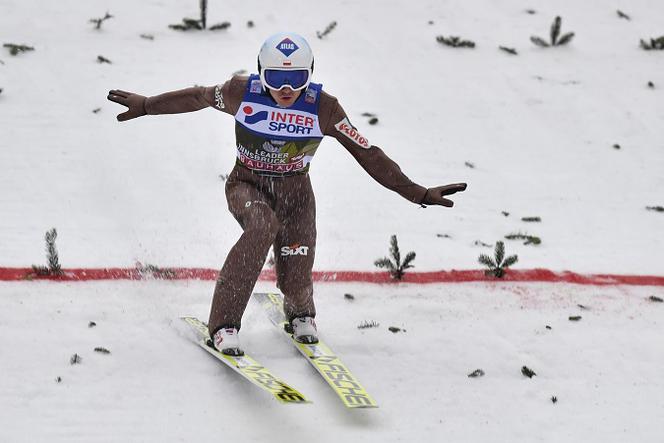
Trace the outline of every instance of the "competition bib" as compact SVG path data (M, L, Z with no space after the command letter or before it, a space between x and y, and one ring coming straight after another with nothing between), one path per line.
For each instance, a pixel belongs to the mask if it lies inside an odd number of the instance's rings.
M311 161L323 137L318 119L319 96L323 86L311 83L306 90L301 93L294 105L289 108L280 108L267 93L263 93L258 75L252 75L248 81L246 92L235 116L236 125L237 163L249 169L265 175L289 175L307 172Z

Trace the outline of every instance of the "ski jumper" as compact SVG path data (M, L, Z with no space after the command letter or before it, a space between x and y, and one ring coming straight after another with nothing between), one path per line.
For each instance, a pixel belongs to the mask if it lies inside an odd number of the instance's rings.
M150 97L145 102L146 114L166 114L186 112L212 107L235 117L236 149L236 163L225 185L228 208L243 229L243 234L229 252L217 279L208 326L212 335L223 327L240 328L242 317L269 250L273 246L277 285L284 295L284 310L289 321L300 316L315 316L312 277L316 237L315 214L315 200L308 173L310 163L323 137L332 136L344 146L373 179L412 202L421 204L428 189L411 181L381 149L373 145L353 127L337 99L324 92L319 84L310 84L290 108L280 108L262 87L258 76L235 76L217 87L194 87Z
M230 94L225 102L235 111L236 164L226 183L226 195L229 209L244 230L243 234L228 254L216 283L209 324L211 330L229 327L239 328L242 315L271 246L274 252L274 264L278 288L284 293L284 307L288 319L303 316L315 316L311 272L314 260L316 235L315 218L315 201L308 174L309 164L323 137L318 119L321 85L311 84L289 109L279 108L268 94L264 92L258 76L252 76L247 80L240 104L235 103L240 94Z

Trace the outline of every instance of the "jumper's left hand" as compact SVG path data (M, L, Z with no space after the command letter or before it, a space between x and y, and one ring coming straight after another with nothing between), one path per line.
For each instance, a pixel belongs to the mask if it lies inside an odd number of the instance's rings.
M125 106L129 108L126 112L117 115L117 120L121 122L146 115L146 111L145 106L146 98L145 96L121 90L110 90L106 99Z
M453 207L454 203L450 200L444 197L445 196L454 194L465 190L468 184L464 183L458 183L456 184L445 185L427 189L427 191L422 202L423 205L440 205L448 207Z

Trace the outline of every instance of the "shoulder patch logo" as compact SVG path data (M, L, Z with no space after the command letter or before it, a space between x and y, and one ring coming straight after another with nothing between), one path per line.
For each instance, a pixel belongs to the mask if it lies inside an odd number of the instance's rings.
M317 91L314 90L308 87L305 93L305 102L310 104L314 104L316 101L317 95Z
M369 149L370 145L369 141L356 130L351 124L347 117L346 117L335 125L336 129L350 139L356 144L361 147L365 149Z
M262 92L262 88L261 81L259 80L252 80L250 86L250 92L253 93L260 93Z
M277 49L287 57L288 57L294 52L299 49L299 45L298 47L292 40L287 37L281 41L276 47L276 49Z
M215 93L215 106L219 109L224 109L225 105L223 100L222 89L222 85L217 84L215 88L214 95Z

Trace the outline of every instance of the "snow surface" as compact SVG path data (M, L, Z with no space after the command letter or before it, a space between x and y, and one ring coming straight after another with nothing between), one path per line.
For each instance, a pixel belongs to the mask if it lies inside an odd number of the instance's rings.
M387 254L389 235L397 234L403 251L417 251L416 270L473 269L485 249L474 242L492 243L515 231L541 236L540 247L507 242L507 253L520 255L519 267L599 273L664 274L664 215L644 208L664 204L664 52L640 50L639 39L664 35L664 2L651 0L610 3L601 0L339 1L304 3L291 0L226 3L210 0L208 23L231 21L232 28L218 33L178 33L166 27L198 12L196 0L90 1L0 0L0 41L33 45L36 51L13 57L2 47L0 77L0 266L26 266L44 263L44 232L56 226L61 263L66 267L133 266L136 261L162 266L219 267L241 230L227 210L220 175L228 173L234 163L233 119L210 109L186 115L146 117L121 124L114 117L125 108L106 101L107 90L117 88L151 95L183 87L221 83L238 70L254 70L257 51L265 36L280 30L296 30L309 39L316 55L315 79L340 100L355 125L394 159L413 180L427 186L466 181L469 190L454 197L455 208L418 208L374 183L335 140L324 140L310 171L318 203L317 270L372 270L374 260ZM191 314L207 318L213 282L28 282L0 284L0 442L185 441L237 439L235 432L246 432L241 441L286 441L295 435L317 441L661 442L664 412L662 305L647 300L652 295L664 297L662 288L533 284L373 285L324 283L315 286L321 333L381 405L379 410L347 411L309 365L283 340L253 303L245 315L241 340L254 356L314 400L312 405L281 406L201 351L177 316ZM544 50L529 43L530 35L546 36L554 16L563 16L562 30L577 32L570 46ZM436 43L437 35L459 35L477 42L474 50L452 49ZM115 16L98 31L87 21L108 11ZM314 37L335 19L339 25L323 40ZM373 320L381 324L375 329L357 330L359 323ZM377 113L380 123L371 127L362 112ZM523 364L538 373L532 380L520 374ZM497 49L500 44L518 49L516 58ZM541 216L542 223L522 223L524 216ZM479 367L487 373L480 379L466 377ZM68 363L74 352L84 358L79 366ZM617 17L616 7L631 15L631 22ZM394 324L407 330L394 335L386 329ZM113 61L112 65L95 63L99 54ZM92 351L98 345L110 349L110 356ZM343 299L346 291L357 296L352 303ZM273 289L262 282L256 290Z
M192 332L176 318L185 313L207 318L212 282L154 282L38 283L0 283L0 342L2 417L0 442L184 441L291 441L296 436L318 442L352 441L547 442L660 442L664 401L662 333L662 305L646 300L652 294L664 295L664 289L535 284L388 286L349 284L325 284L317 286L318 323L323 335L381 406L374 410L346 410L331 389L271 324L258 304L250 303L242 331L242 343L260 361L315 402L308 405L280 405L194 345ZM530 380L520 373L524 364L538 374ZM357 329L362 322L374 320L379 328ZM80 364L70 366L69 359L76 352L83 358ZM478 367L486 372L482 378L466 377ZM99 346L112 351L107 356L92 351ZM406 332L390 333L388 326L400 327ZM567 320L571 315L583 316L577 323ZM352 302L343 297L348 291L356 297ZM258 290L271 290L268 284L259 284Z

